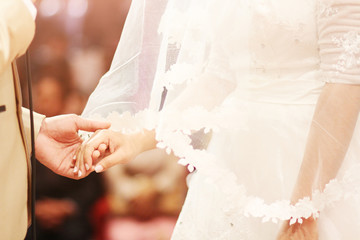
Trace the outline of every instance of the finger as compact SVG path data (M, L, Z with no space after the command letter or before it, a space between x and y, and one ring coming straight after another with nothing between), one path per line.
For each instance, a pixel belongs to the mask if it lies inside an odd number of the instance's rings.
M294 229L294 225L292 225L288 227L286 231L286 234L284 235L288 236L283 238L285 239L291 239L293 234L295 230Z
M84 148L83 155L84 161L88 166L88 167L90 170L96 160L98 159L93 157L94 155L96 158L96 155L100 156L100 153L96 153L98 152L96 148L97 148L97 146L93 146L93 144L86 144L88 145Z
M121 150L123 149L119 149L119 150L107 156L100 161L95 167L95 172L99 173L104 171L113 166L120 163L125 163L127 162L127 158L126 154Z
M81 178L85 172L84 169L84 164L83 155L84 149L86 145L86 141L81 144L80 149L78 153L75 165L76 172L74 172L76 178Z
M97 163L99 158L102 157L104 157L106 153L107 147L107 145L103 143L99 145L98 149L95 150L92 154L92 158L93 164L96 164Z
M83 154L84 156L84 150L86 146L86 144L88 140L84 140L80 145L77 152L75 166L74 171L76 179L78 179L82 176L83 176L85 172L84 171L84 167L82 167L84 164L84 159Z
M92 164L90 159L90 161L86 161L85 156L86 150L87 152L88 142L90 140L87 140L83 142L81 152L81 160L79 164L79 169L78 176L79 178L83 178L87 176L90 172L88 171L92 168L91 167Z
M75 165L78 152L79 148L78 147L75 151L75 154L72 156L70 166L71 169L74 170Z
M86 131L93 132L100 129L105 129L109 128L111 124L108 122L104 122L91 120L85 119L81 117L77 116L74 116L75 122L76 125L78 130L82 130Z
M93 162L94 162L94 158L98 158L100 155L100 152L96 149L94 149L92 157L93 158ZM88 144L88 142L89 142L91 138L93 138L97 135L99 134L100 130L96 130L98 131L94 132L90 138L85 141L87 142L83 144ZM94 165L93 163L89 164L90 163L86 162L85 165L86 170L93 169L93 165ZM99 156L97 156L98 154Z
M284 234L283 233L279 235L281 236L278 236L277 240L284 240L285 238Z
M93 150L92 157L92 163L95 164L97 163L99 158L102 157L104 157L106 153L107 147L107 145L105 144L100 144L98 148L94 151Z
M108 147L106 144L103 143L99 145L98 150L99 151L101 156L103 156L105 153Z
M86 147L84 151L84 156L85 162L89 164L90 167L94 164L97 159L98 158L93 159L93 152L97 150L99 151L100 155L98 156L100 156L105 145L105 150L107 149L108 143L110 139L110 133L107 131L102 130L104 131L99 131L91 138L87 141ZM99 148L100 146L101 151L98 150ZM95 153L95 157L97 154L98 153Z
M73 157L73 161L72 163L73 169L73 173L76 174L77 174L79 168L78 167L79 163L78 165L78 162L80 158L81 144L77 150L76 149L76 153Z
M110 138L108 137L109 133L106 131L96 131L90 139L88 139L82 143L81 154L80 158L83 162L84 166L81 170L81 162L79 166L81 173L78 177L82 177L80 176L85 173L87 175L91 172L92 172L94 168L93 166L98 157L96 156L98 155L100 156L99 151L97 151L98 146L104 141L106 141Z
M77 177L79 173L80 167L80 166L82 163L83 154L82 154L84 145L84 141L79 147L77 151L75 164L74 171L74 172L76 176Z
M305 240L302 229L300 228L298 228L296 232L293 234L292 239L297 240Z
M99 150L95 150L92 154L92 155L93 162L96 162L98 158L99 158L101 154Z
M107 146L105 143L102 143L98 148L94 150L91 157L92 157L93 163L96 163L99 158L99 157L104 156L106 152Z
M97 151L97 150L93 148L86 147L84 151L83 159L84 163L84 168L85 166L86 171L90 171L93 166L93 160L94 162L93 156L95 152L95 156ZM88 152L90 152L90 157L88 157Z
M107 132L102 131L98 130L88 139L82 144L82 157L81 155L84 165L84 171L86 170L84 177L91 173L94 169L94 160L93 155L94 153L94 156L99 155L96 144L97 144L97 141L93 140L94 138L99 139L108 139L107 134Z
M99 154L101 153L97 150L95 150L92 157L93 161L93 169L95 165L97 165L98 162L102 160L101 159L106 157L106 156L110 154L108 151L105 151L104 154Z
M83 143L82 154L83 161L84 165L84 169L85 173L91 172L92 166L93 166L92 159L91 157L87 157L88 153L89 152L93 153L96 149L93 147L89 145L90 138Z

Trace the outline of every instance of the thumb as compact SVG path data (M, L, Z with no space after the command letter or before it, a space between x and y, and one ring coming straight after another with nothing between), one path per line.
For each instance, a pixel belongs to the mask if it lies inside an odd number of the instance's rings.
M108 122L97 121L93 120L85 119L79 116L76 116L75 119L75 123L77 127L78 130L82 130L90 132L92 132L96 131L100 129L106 129L110 127L112 125Z
M105 157L96 165L94 170L98 173L102 172L115 165L121 163L126 163L127 161L125 155L121 149L119 149L119 150Z

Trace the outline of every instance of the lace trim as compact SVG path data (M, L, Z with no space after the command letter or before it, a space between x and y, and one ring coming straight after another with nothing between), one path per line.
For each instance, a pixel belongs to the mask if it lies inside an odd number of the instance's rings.
M358 164L346 172L345 176L341 180L335 179L331 180L326 186L323 192L317 191L313 192L312 199L306 197L298 201L295 205L291 205L289 201L285 200L278 201L266 205L262 199L254 197L248 197L247 203L245 207L245 213L247 216L260 217L264 222L271 221L276 223L280 220L290 220L290 224L298 223L302 223L304 218L312 216L316 218L319 217L319 213L328 207L332 207L337 202L351 198L358 200L360 200L360 177L358 173L360 170L360 164Z
M339 180L335 179L331 180L326 186L323 192L318 191L314 191L312 195L312 200L308 197L301 199L293 206L289 200L281 200L268 204L261 198L250 196L246 196L246 190L244 186L236 184L236 177L231 171L224 169L219 169L219 166L214 164L214 156L202 150L195 150L185 143L179 144L181 137L177 131L176 134L168 133L164 136L158 136L158 139L163 141L159 147L167 149L167 153L171 149L177 156L182 157L180 164L188 166L189 172L195 168L203 174L216 186L224 192L228 203L223 211L228 212L236 211L241 212L246 216L250 216L258 218L262 218L263 222L273 221L275 224L281 220L290 220L290 224L299 223L303 223L303 218L307 219L311 216L318 218L321 211L339 201L353 197L360 200L360 177L358 173L360 170L360 164L347 171L343 179Z
M227 202L224 206L224 211L230 213L235 211L249 217L261 218L263 222L271 221L275 223L284 220L290 220L290 224L298 223L302 223L303 219L312 216L316 218L319 217L319 213L326 208L331 206L337 202L351 198L360 200L360 164L358 164L347 171L342 179L333 179L326 185L323 192L317 191L313 191L312 198L306 197L300 200L293 206L289 200L281 200L271 203L265 203L264 199L257 197L247 195L245 186L238 184L236 175L229 170L221 168L218 164L215 164L215 156L204 150L194 149L191 144L191 139L190 137L192 130L200 130L205 128L205 132L212 131L217 131L220 127L223 129L238 129L239 120L229 116L220 118L218 109L210 112L200 108L193 108L180 114L173 111L160 113L149 110L142 111L133 116L128 112L120 114L114 112L109 115L107 120L112 122L112 128L126 133L134 131L139 131L144 128L149 130L155 129L157 134L156 137L159 142L157 148L165 149L168 154L172 152L180 158L179 164L186 166L191 173L195 169L203 174L209 182L222 191ZM160 119L166 119L166 123L162 121L157 121ZM198 118L198 122L193 120ZM233 119L228 121L225 119ZM165 114L168 118L164 117Z

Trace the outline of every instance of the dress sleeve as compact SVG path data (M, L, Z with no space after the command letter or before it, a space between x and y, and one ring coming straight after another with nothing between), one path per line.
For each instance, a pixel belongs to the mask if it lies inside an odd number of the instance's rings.
M318 40L320 59L320 66L323 73L323 77L326 82L350 84L360 84L360 0L319 0L318 13Z
M342 176L346 176L347 181L355 181L349 172L358 162L357 158L347 154L352 140L360 109L360 0L319 0L318 25L320 62L323 75L327 84L323 87L317 102L309 132L301 166L291 200L295 204L306 198L312 199L316 211L315 218L325 207L333 208L332 203L341 197L346 198L352 194L346 189L333 187L342 180Z

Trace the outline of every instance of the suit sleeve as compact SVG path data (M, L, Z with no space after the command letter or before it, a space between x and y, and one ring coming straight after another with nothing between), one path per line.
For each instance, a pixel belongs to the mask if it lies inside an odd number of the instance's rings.
M35 28L35 24L30 12L27 7L22 0L0 0L0 74L8 67L13 60L18 57L25 53L27 48L31 42L34 35Z

